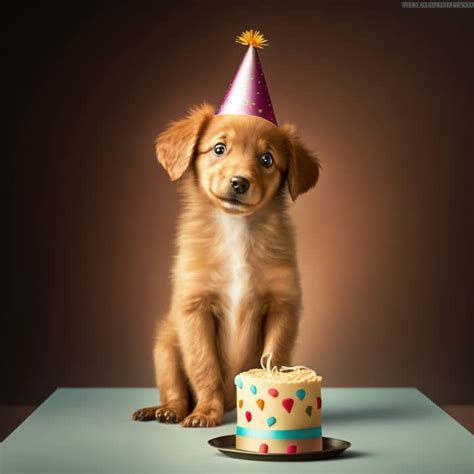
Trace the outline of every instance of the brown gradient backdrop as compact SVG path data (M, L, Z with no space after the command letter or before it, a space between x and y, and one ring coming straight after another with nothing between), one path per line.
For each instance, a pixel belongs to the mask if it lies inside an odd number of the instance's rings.
M5 150L12 166L11 279L3 326L2 403L38 403L57 386L150 386L154 383L151 357L155 322L167 309L170 290L168 278L178 206L175 188L154 159L153 139L169 120L179 117L188 107L205 99L217 104L246 49L233 43L234 36L246 27L260 28L271 45L260 54L279 122L295 121L309 145L319 153L325 167L316 190L300 198L291 211L296 223L304 294L304 314L294 363L311 365L323 375L327 386L416 386L439 403L472 403L472 307L468 307L472 282L472 228L470 214L472 171L472 36L473 10L402 10L398 2L357 3L353 2L217 2L172 3L151 8L79 6L66 10L45 6L5 13L4 72L7 93Z

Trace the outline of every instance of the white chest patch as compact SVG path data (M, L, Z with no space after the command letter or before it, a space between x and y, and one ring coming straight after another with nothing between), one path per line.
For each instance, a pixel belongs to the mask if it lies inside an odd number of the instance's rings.
M226 290L228 298L228 303L227 314L229 327L232 332L236 330L237 317L241 299L245 292L248 286L249 276L249 268L247 258L249 239L249 234L247 220L245 217L234 216L226 214L222 214L218 217L222 238L222 253L225 272Z

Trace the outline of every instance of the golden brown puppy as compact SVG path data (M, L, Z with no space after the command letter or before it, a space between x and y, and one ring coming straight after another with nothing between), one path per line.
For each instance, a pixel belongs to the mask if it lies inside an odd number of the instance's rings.
M156 380L162 404L137 410L132 418L143 421L156 420L167 423L182 422L182 426L207 427L221 424L225 410L235 407L234 376L241 371L256 367L262 354L271 351L275 365L288 364L297 332L301 303L301 295L292 226L287 213L288 192L293 200L316 184L319 173L319 161L304 147L291 124L278 127L265 119L248 115L214 115L214 108L205 104L191 110L185 119L174 122L158 137L156 147L157 157L173 181L179 180L183 201L177 236L177 252L173 269L173 289L169 313L158 324L154 354Z

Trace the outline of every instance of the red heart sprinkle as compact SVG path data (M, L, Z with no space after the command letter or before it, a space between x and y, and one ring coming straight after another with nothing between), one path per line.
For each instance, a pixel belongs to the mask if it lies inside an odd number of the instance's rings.
M295 401L291 398L286 398L282 400L282 404L286 411L289 413L291 412L294 402Z
M286 449L286 453L291 454L293 454L297 452L297 446L295 445L288 445Z
M277 389L271 388L269 389L268 390L269 395L273 397L277 397L279 393Z
M261 445L260 443L259 449L259 453L268 453L268 445L264 443L262 443Z
M247 411L246 410L245 415L247 420L249 423L252 419L252 415L251 412Z
M317 400L317 409L321 409L322 403L321 397L318 397Z

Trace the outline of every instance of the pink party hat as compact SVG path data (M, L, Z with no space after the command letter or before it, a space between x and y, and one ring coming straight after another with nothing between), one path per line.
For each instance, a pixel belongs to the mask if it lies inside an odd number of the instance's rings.
M232 82L229 86L215 115L254 115L265 119L277 125L276 119L260 61L257 52L257 48L262 48L267 45L267 41L259 31L247 30L236 38L237 43L250 46L247 51Z

